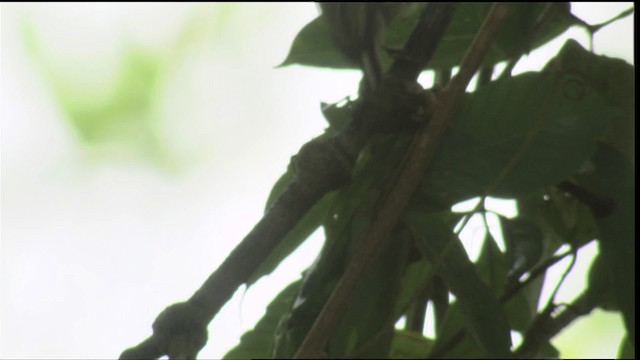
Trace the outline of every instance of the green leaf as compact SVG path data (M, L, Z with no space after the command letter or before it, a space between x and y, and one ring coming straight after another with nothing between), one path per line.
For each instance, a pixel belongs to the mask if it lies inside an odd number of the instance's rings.
M549 342L545 342L547 343L542 344L540 348L540 351L538 355L539 358L550 359L556 359L560 358L560 352Z
M634 342L635 336L635 166L622 153L602 143L594 155L585 170L576 177L577 182L600 198L609 198L616 205L612 215L595 219L600 233L598 238L601 253L612 276L612 285L615 300L622 313L630 341Z
M471 359L487 358L488 356L473 339L463 332L467 327L467 321L462 313L459 301L453 301L447 309L442 325L438 329L437 337L427 357L425 358ZM454 345L453 340L459 339Z
M343 357L347 355L359 358L387 358L393 337L393 325L396 319L394 309L397 299L403 274L405 269L410 240L409 234L395 233L395 243L390 244L374 262L355 290L351 301L329 342L328 352L331 357ZM355 335L355 340L351 343L345 341L351 333Z
M357 68L357 65L339 51L336 47L331 37L330 32L325 21L319 16L306 25L296 36L294 40L288 55L280 67L295 64L310 66L333 68L339 69L344 68Z
M434 341L423 336L422 334L408 331L398 330L396 329L391 345L389 356L390 359L409 359L424 358L429 351Z
M489 196L515 198L545 186L556 184L574 173L594 152L597 140L605 129L612 114L610 109L596 93L585 87L579 76L538 73L527 73L512 78L496 81L467 96L453 120L451 127L438 150L427 179L418 190L418 196L428 203L452 204L488 192Z
M554 61L546 67L558 71L571 71L581 73L588 86L593 89L611 106L617 110L611 124L604 137L606 143L624 154L632 163L635 158L635 67L622 60L594 54L583 48L580 44L573 40L568 40Z
M486 285L490 287L495 294L503 294L507 284L508 274L507 260L508 254L503 254L497 246L495 241L489 232L487 232L487 239L484 241L480 255L476 263L476 270L479 276ZM536 312L537 302L529 303L526 292L520 292L512 297L511 299L502 305L509 322L511 328L521 331L526 329L531 322Z
M569 12L569 2L555 3L549 10L549 22L536 33L533 29L537 18L545 8L546 3L520 3L510 8L510 13L506 21L501 27L496 40L484 59L484 65L492 65L521 55L541 46L562 33L575 23ZM458 7L451 23L429 65L429 69L451 68L459 64L489 11L491 3L462 3Z
M280 66L285 66L295 64L318 67L322 67L338 69L358 69L359 65L347 57L336 47L327 24L320 15L304 27L296 36L291 47L288 55L285 60ZM384 45L388 48L401 48L406 38L417 22L418 14L423 6L414 6L412 15L406 16L397 16L385 33L385 38ZM384 66L390 64L390 57L384 52L380 55L380 60Z
M423 291L426 283L432 275L432 266L430 262L426 260L420 260L409 265L406 270L401 281L400 289L396 303L394 312L398 318L407 310L409 306L420 292Z
M485 238L482 243L482 248L476 264L476 271L481 280L496 294L502 293L505 286L506 275L507 271L505 255L500 250L497 246L491 234L487 231Z
M545 7L545 3L523 3L513 7L509 18L502 28L494 45L485 58L485 64L492 64L509 59L539 47L562 33L576 22L570 15L568 2L564 2L551 5L549 22L537 32L533 32L535 21ZM354 63L341 53L334 44L327 26L320 16L305 26L296 36L286 59L280 66L296 64L310 66L343 69L357 69L359 65ZM489 3L460 3L450 24L432 60L428 65L428 69L451 68L458 65L478 30L490 8ZM418 20L420 7L410 15L396 20L385 31L385 48L401 49ZM386 54L382 54L381 62L387 67L391 59Z
M265 314L258 322L254 328L243 335L240 340L240 343L224 355L223 359L240 359L263 358L271 358L275 339L275 331L282 317L291 309L292 305L302 281L298 280L288 286L275 297L267 307Z
M600 253L593 262L589 271L588 280L587 296L591 299L591 301L604 310L613 311L620 310L617 305L614 299L613 290L611 285L612 281L612 274L606 262Z
M435 264L441 264L438 272L456 297L465 320L467 329L471 336L487 356L503 358L510 356L510 327L501 305L492 291L479 277L460 242L453 235L451 225L447 225L438 214L423 214L414 212L406 215L404 220L411 230L417 242L417 246L423 254Z
M506 315L513 330L524 332L531 324L535 316L538 303L534 300L539 298L541 286L534 288L535 296L530 295L530 292L525 291L521 291L506 302L503 306Z
M618 355L617 358L620 359L635 359L635 349L634 345L629 339L627 335L625 335L622 340L618 351Z

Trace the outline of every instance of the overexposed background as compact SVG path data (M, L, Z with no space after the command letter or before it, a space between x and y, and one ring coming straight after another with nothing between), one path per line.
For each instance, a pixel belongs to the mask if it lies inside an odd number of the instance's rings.
M260 218L269 191L300 146L318 134L326 125L319 110L319 101L332 102L356 92L360 75L353 71L334 71L294 66L275 70L284 59L295 34L318 13L313 3L263 4L129 4L1 4L1 77L0 358L111 358L150 335L151 322L165 306L188 298ZM247 290L240 289L209 326L210 340L199 358L220 358L262 316L265 306L284 286L297 278L322 246L322 234L318 232L272 274ZM624 329L619 315L595 311L590 317L579 320L553 341L565 357L614 357ZM628 17L597 33L594 43L595 52L633 62L633 17ZM601 22L632 6L632 3L574 4L574 13L590 23ZM560 300L571 300L580 290L596 246L589 245L568 282L573 286L560 294ZM545 49L533 53L516 68L516 72L542 68L545 60L565 42L559 39ZM587 33L573 28L562 38L573 37L588 47Z

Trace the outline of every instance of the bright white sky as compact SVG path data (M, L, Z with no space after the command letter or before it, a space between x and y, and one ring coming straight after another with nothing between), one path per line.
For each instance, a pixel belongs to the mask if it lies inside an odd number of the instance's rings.
M356 90L360 76L352 71L330 71L297 67L273 69L283 60L297 31L318 14L313 3L265 4L238 4L239 9L226 15L219 4L1 4L1 234L0 358L111 358L150 335L152 320L169 304L187 299L261 217L268 191L301 145L321 132L326 125L319 111L319 101L336 101ZM87 91L108 93L123 46L123 36L161 53L175 40L186 18L195 14L224 23L224 31L212 33L204 20L200 25L205 38L195 43L183 59L170 59L156 112L163 120L162 132L178 158L188 160L188 166L178 172L169 172L125 158L120 161L98 161L82 147L38 69L28 57L20 36L20 22L25 16L31 19L42 42L43 50L57 70ZM315 234L272 275L245 292L240 289L210 325L210 341L199 358L220 358L262 315L267 302L287 284L296 279L319 250L323 239ZM584 341L592 327L566 330L563 356L614 357L622 331L619 317L598 312L600 337ZM633 62L631 16L600 32L595 39L595 51ZM604 21L632 4L576 4L574 13L590 22ZM528 69L540 69L549 52L532 53ZM579 264L571 283L582 284L588 261ZM585 33L572 30L569 35L587 45ZM572 336L583 338L579 348L571 345ZM547 51L556 52L564 41L556 41ZM572 293L562 293L560 299L571 299Z

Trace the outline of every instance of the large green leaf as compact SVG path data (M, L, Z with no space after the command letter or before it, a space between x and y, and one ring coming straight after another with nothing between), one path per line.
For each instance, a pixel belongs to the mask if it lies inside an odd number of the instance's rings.
M395 334L392 341L389 356L390 359L411 359L424 358L430 349L433 343L433 341L423 336L422 334L408 331L399 330L395 330Z
M554 61L547 67L552 70L580 72L586 83L593 89L610 105L615 108L616 112L610 127L607 131L604 139L606 143L624 154L632 163L635 158L635 67L620 59L611 58L601 55L597 55L583 48L580 44L573 40L568 40Z
M285 66L295 64L319 67L336 68L356 68L356 65L336 48L330 34L330 31L326 23L321 17L317 17L309 23L296 35L288 55L284 61L280 66Z
M444 323L438 330L438 337L433 347L437 356L442 356L448 358L479 358L487 357L477 344L468 335L461 335L468 326L461 310L460 301L455 301L449 309L445 317ZM505 254L501 253L492 238L488 236L485 240L479 257L476 264L476 271L484 283L495 293L499 294L504 291L508 268ZM520 331L526 330L536 313L537 303L537 295L531 303L525 291L521 291L501 306L508 319L511 328ZM464 336L452 346L448 344L457 336Z
M428 177L417 193L427 202L451 205L464 199L483 194L488 190L491 196L513 198L526 194L544 186L555 184L571 175L594 153L597 138L605 131L612 114L611 110L597 94L586 86L579 76L544 73L527 73L515 77L494 82L467 96L455 117L451 127L438 150Z
M586 170L580 173L576 178L577 182L599 197L611 199L615 206L613 213L605 217L595 218L599 231L599 239L600 250L612 277L612 287L615 300L623 315L625 324L632 345L635 338L635 166L623 154L607 145L601 144L593 157Z
M518 3L510 8L509 16L501 28L492 46L484 59L486 66L513 58L530 51L544 44L562 33L575 23L570 14L570 6L568 2L564 2L553 4L548 11L549 22L535 33L534 26L536 21L545 8L546 3ZM492 3L462 3L458 7L452 21L428 67L430 69L451 68L459 64L489 11Z
M588 277L588 287L586 291L586 296L597 306L605 310L612 311L618 311L620 310L614 298L612 285L613 275L610 268L604 258L602 254L598 254L591 266Z
M424 259L413 263L408 266L402 278L399 292L395 307L395 311L396 317L400 317L409 307L419 293L423 291L428 281L432 275L432 266L430 262Z
M467 328L467 321L461 310L459 301L454 301L448 307L441 326L438 329L438 335L433 344L427 357L426 358L468 359L488 358L488 355L481 348L471 337L460 332Z
M487 232L487 237L484 241L480 255L476 263L476 270L479 276L488 287L492 289L495 294L503 294L507 285L508 273L511 269L508 264L507 254L503 254L497 246L495 241L489 232ZM516 330L521 331L525 330L535 316L537 304L537 296L531 302L526 293L522 290L502 305L505 313L509 321L510 327ZM526 236L530 234L523 234Z
M569 4L565 2L552 5L549 11L549 21L539 32L533 33L534 23L545 7L545 3L523 3L513 7L509 18L501 30L494 44L485 59L485 63L492 64L514 57L538 47L562 33L576 21L569 14ZM359 67L341 54L332 41L330 31L322 18L318 17L304 27L297 35L286 59L281 66L296 64L320 67L353 69ZM428 69L451 68L459 64L490 8L490 3L462 3L458 7L450 25L445 34L432 60L428 65ZM417 21L421 6L412 15L394 21L388 28L385 34L385 46L389 48L401 49ZM385 67L391 60L385 54L381 59Z
M625 336L622 340L619 349L617 358L620 359L635 359L635 349L633 343L629 340L628 336Z
M258 322L254 328L243 335L242 336L238 345L225 354L224 359L240 359L263 358L271 358L274 345L276 329L282 317L290 310L300 286L301 281L296 281L288 286L277 295L267 307L265 314Z
M549 342L545 342L545 343L541 345L539 355L538 353L539 358L550 359L559 359L560 357L560 352Z
M451 224L447 225L438 214L430 214L411 212L404 217L404 222L408 225L416 240L418 247L423 254L435 264L440 264L439 273L457 299L461 313L464 317L467 329L472 338L486 356L502 358L510 357L510 327L501 305L493 292L480 278L460 242L453 236Z
M382 253L374 262L355 289L351 302L348 306L338 326L333 333L329 343L329 355L333 357L342 357L346 355L362 358L374 358L387 357L393 336L393 326L396 320L394 308L399 292L401 281L405 268L410 241L409 235L396 233L394 242L383 249Z
M507 264L505 256L496 245L495 241L488 230L483 241L480 254L476 262L476 271L480 279L496 294L501 294L504 290L507 271Z

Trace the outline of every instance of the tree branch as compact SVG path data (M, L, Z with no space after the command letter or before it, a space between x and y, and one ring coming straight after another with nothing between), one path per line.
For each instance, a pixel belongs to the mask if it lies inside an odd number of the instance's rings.
M494 4L463 60L460 70L443 91L435 103L433 114L426 127L417 133L401 167L397 172L396 181L383 199L382 204L359 244L351 262L297 352L294 358L311 358L321 356L331 333L337 324L348 303L354 288L371 263L390 238L390 234L398 222L429 165L442 138L471 78L478 68L507 13L509 4ZM444 32L443 27L439 33L427 30L434 24L425 24L427 19L436 20L429 17L426 8L420 23L412 34L406 46L425 43L414 39L431 39L435 37L437 43ZM452 16L453 6L449 4L431 4L441 15L441 20L446 25ZM404 54L413 54L407 49ZM413 63L422 64L414 59Z
M530 358L538 356L541 347L577 319L582 316L587 315L596 308L596 304L593 300L589 291L584 291L572 304L562 305L557 305L551 304L541 313L536 317L525 335L523 342L514 354L516 358Z
M415 115L424 103L423 96L415 89L417 74L410 85L402 81L405 77L386 76L376 91L367 98L363 99L361 107L347 127L332 137L314 139L302 147L297 155L292 158L294 177L288 186L253 229L210 276L188 301L168 306L153 322L153 335L136 346L126 350L121 354L120 359L155 358L168 354L171 358L185 357L194 358L206 342L206 327L220 309L231 297L237 288L249 279L265 259L310 208L327 193L340 188L349 182L352 169L359 152L372 134L403 129L412 124L411 115ZM402 66L416 66L411 62L405 61L405 65L394 65L395 70L405 74ZM451 5L431 6L430 8L451 7Z

